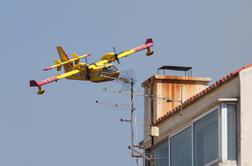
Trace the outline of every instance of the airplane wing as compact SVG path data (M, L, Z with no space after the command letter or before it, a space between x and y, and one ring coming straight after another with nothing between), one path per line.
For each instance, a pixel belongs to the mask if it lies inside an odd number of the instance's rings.
M125 51L118 54L118 59L125 57L126 57L131 54L138 52L142 50L147 49L147 51L146 55L150 56L151 54L152 56L153 52L150 48L153 46L153 42L152 39L147 39L145 44L143 45L141 45L130 50Z
M153 40L151 39L147 39L145 43L146 44L141 45L129 50L124 51L118 54L114 53L108 53L102 56L101 61L100 61L95 64L100 65L116 61L119 63L119 59L124 58L122 57L126 57L130 55L143 50L146 49L147 51L146 55L149 56L153 54L153 52L151 48L153 45Z
M58 81L58 80L71 76L80 72L79 70L73 70L68 72L67 72L60 75L57 75L47 79L37 82L34 80L30 80L30 87L38 87L38 92L36 92L40 95L44 93L46 91L43 89L42 88L43 85Z

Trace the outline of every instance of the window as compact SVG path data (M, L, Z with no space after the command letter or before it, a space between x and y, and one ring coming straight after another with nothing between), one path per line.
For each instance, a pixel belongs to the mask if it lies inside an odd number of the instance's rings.
M218 111L216 110L214 111L198 121L194 123L194 160L195 166L202 166L216 159L218 159Z
M170 155L171 153L170 160L170 166L191 166L192 164L192 127L188 127L188 128L184 130L172 137L171 136L170 143Z
M154 148L152 152L154 159L154 166L207 166L218 165L218 161L237 160L237 105L234 103L228 103L222 102L219 106L211 110L204 116L197 120L193 120L189 123L187 127L172 135L170 135L168 139Z
M168 166L168 141L166 141L162 143L157 146L154 150L154 160L155 166Z
M236 160L236 143L237 145L236 138L236 132L237 130L236 123L237 125L236 120L236 105L232 104L227 104L227 159L230 160Z
M145 155L149 157L152 157L152 151L149 149L145 149ZM144 166L151 166L150 161L146 159L144 160L144 164L145 162Z

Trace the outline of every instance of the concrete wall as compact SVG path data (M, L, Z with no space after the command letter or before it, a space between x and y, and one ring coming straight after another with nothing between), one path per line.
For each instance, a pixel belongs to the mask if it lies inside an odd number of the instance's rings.
M240 98L241 102L240 103L241 114L240 115L241 120L240 121L241 128L240 135L241 133L240 140L240 154L240 165L243 166L252 166L252 68L247 69L240 72L241 91Z
M175 102L164 102L166 101L158 98L156 98L155 106L156 108L154 118L156 120L161 117L169 111L181 104L179 101L182 99L184 101L194 95L198 93L207 87L208 87L208 82L211 80L207 78L193 77L187 77L167 76L162 78L160 76L156 78L155 84L156 88L155 89L154 94L159 97L165 97L169 98Z

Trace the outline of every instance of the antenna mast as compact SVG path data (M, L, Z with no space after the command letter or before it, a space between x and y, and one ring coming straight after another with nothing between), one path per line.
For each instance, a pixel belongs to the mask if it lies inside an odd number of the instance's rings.
M131 133L131 142L128 148L131 150L131 157L136 157L137 159L137 164L139 158L143 158L149 160L151 160L150 157L146 156L142 151L139 146L136 137L136 114L135 101L134 103L135 96L145 96L142 94L140 95L136 93L134 89L135 85L136 79L133 73L129 73L125 72L127 73L123 73L123 76L119 78L114 79L121 82L125 88L126 86L128 90L127 91L123 90L120 90L118 91L105 88L102 90L117 93L130 95L130 106L129 104L130 110L130 118L129 120L121 119L121 122L128 122L130 123ZM115 105L118 107L120 107L121 106L116 104L115 104L111 104L112 107L115 108ZM95 101L97 102L95 103L101 104L104 102Z

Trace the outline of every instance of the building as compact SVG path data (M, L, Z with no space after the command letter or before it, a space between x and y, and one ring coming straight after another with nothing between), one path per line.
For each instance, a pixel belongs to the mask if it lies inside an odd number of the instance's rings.
M208 166L212 165L221 166L252 166L252 109L251 105L252 101L252 63L229 74L213 84L208 86L210 79L202 77L193 77L190 75L181 76L161 75L159 74L152 76L142 83L145 93L144 107L144 138L140 145L145 151L146 156L153 158L145 161L145 166ZM191 68L165 66L159 69L170 69L181 70L187 72Z

